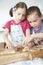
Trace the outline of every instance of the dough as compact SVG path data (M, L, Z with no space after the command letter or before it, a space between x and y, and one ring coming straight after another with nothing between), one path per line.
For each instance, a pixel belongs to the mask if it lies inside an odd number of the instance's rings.
M2 55L13 54L17 52L14 50L10 50L6 49L2 51L0 51L0 55Z
M27 47L25 47L21 50L24 51L29 51L29 48Z

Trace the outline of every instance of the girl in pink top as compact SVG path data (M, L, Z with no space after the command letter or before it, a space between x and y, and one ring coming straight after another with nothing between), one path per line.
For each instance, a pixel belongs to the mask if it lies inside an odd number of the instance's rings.
M20 2L16 4L17 5L12 8L11 9L9 13L11 13L9 14L15 18L9 21L3 26L4 30L4 39L8 48L11 49L15 47L13 46L21 46L23 44L21 44L25 38L25 37L29 36L30 32L30 27L31 27L26 19L26 15L27 7L25 3L24 2ZM12 41L11 42L8 38L8 34L10 34L11 38Z

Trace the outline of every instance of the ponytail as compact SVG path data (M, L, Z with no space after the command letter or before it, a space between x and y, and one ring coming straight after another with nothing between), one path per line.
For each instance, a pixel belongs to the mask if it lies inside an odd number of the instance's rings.
M11 8L9 12L10 16L13 17L13 8Z

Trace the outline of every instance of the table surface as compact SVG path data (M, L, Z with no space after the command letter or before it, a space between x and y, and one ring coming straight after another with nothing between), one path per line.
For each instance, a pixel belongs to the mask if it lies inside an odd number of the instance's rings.
M43 58L43 46L36 46L38 47L34 47L30 49L25 48L25 52L23 49L23 51L19 51L15 52L14 50L10 50L4 49L5 50L0 50L0 64L2 65L3 64L7 64L13 62L21 61L28 60L35 58Z

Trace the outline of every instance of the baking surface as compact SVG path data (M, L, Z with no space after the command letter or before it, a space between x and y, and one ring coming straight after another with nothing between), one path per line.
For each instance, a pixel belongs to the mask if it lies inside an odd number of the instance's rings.
M5 64L13 62L21 61L25 60L29 60L35 58L43 58L43 46L41 45L37 46L36 46L30 49L26 48L24 48L21 50L19 49L18 51L5 49L1 50L0 51L0 64Z
M17 53L10 51L12 52L8 52L8 49L7 51L8 53L7 54L5 50L1 55L0 53L0 64L5 64L9 63L14 62L25 60L28 60L28 52L15 52Z

